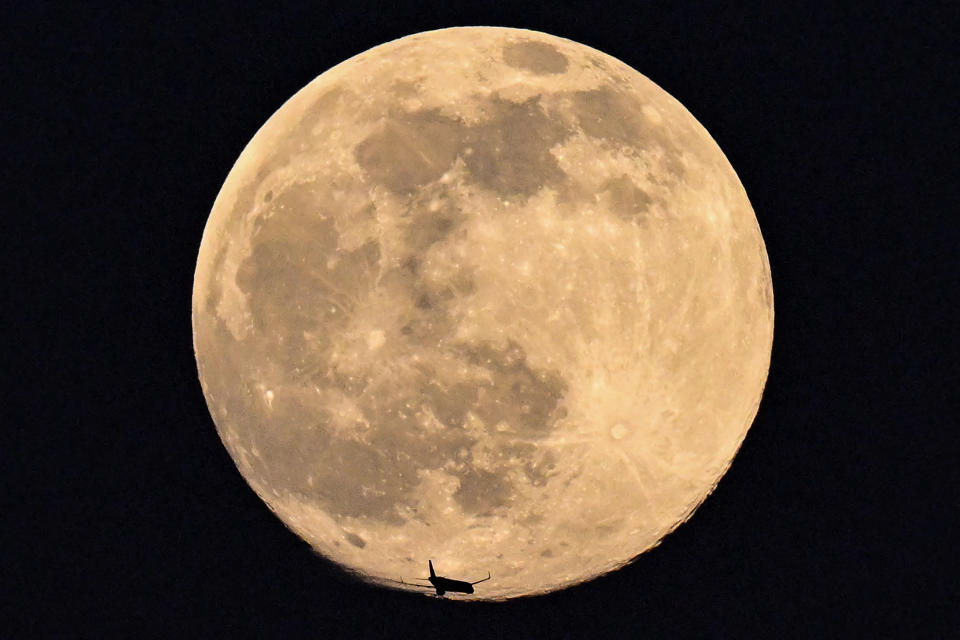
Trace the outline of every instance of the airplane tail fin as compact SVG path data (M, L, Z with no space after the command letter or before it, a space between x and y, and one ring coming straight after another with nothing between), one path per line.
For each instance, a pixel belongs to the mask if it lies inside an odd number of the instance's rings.
M428 560L429 568L431 577L436 577L436 576L433 565L432 564L432 560Z

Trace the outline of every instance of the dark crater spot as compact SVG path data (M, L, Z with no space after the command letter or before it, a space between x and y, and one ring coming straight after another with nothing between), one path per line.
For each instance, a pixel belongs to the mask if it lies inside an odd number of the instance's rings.
M563 73L568 67L567 58L551 45L541 42L523 41L510 44L504 47L503 52L504 62L511 67L523 69L539 75Z
M636 100L613 89L605 87L599 89L575 92L572 96L576 114L580 125L586 134L596 138L606 139L642 147L647 137L646 126L642 119L641 106Z
M441 176L452 164L456 156L462 128L456 121L441 115L437 111L430 110L406 114L390 114L380 131L369 136L355 147L355 158L368 177L398 194L410 194Z
M429 310L433 308L433 305L431 301L430 296L426 294L422 294L417 297L415 304L416 308L423 310Z
M669 151L674 151L675 147L664 128L651 125L642 114L642 104L634 97L610 87L602 87L594 90L574 92L571 97L579 124L585 133L593 137L632 146L641 149L660 145Z
M447 335L453 328L453 321L443 304L435 304L436 300L429 298L423 300L417 298L421 305L414 307L414 312L401 328L400 332L410 344L418 347L433 348L437 345L437 335Z
M356 397L363 393L369 383L369 378L362 376L356 376L352 374L345 374L335 366L319 373L312 378L321 386L335 388L341 391L348 397Z
M392 460L389 455L394 450L379 448L377 441L370 444L347 439L331 439L329 449L314 461L318 477L313 495L328 505L328 509L339 516L360 517L370 517L392 524L401 524L403 520L396 511L397 506L405 504L405 495L416 483L415 470L409 469L407 473L402 473L401 465Z
M365 540L361 537L355 534L349 532L345 532L345 537L348 542L354 546L358 548L365 548L366 544Z
M453 225L453 220L450 218L442 216L438 216L435 221L434 225L441 237L446 235L449 232Z
M634 97L610 87L603 87L592 90L571 93L575 115L580 126L588 136L640 150L658 147L663 148L663 170L678 179L683 177L685 169L681 159L682 151L673 140L667 128L651 125L643 115L641 103Z
M402 270L407 272L416 277L419 273L421 262L419 258L413 254L404 259L401 265Z
M460 269L451 279L450 283L453 290L457 295L464 296L472 295L476 290L476 281L471 270L465 269Z
M448 335L454 328L454 321L449 311L450 302L457 295L451 287L428 282L418 279L407 294L411 304L400 333L405 335L411 346L418 345L429 348L434 348L439 337Z
M412 252L419 253L436 243L444 241L461 222L462 216L459 211L455 210L451 207L446 207L436 212L423 209L415 210L411 217L406 230L407 242Z
M463 143L463 155L466 166L480 185L505 195L531 195L544 185L560 184L566 176L549 149L567 137L569 133L560 121L549 118L540 106L538 96L519 104L495 97L488 102L487 109L491 115L490 120L467 130Z
M541 552L540 556L543 557L547 558L551 558L555 555L554 554L551 549L548 548Z
M399 98L411 98L416 97L419 93L419 88L417 83L412 81L397 80L390 85L390 91Z
M380 261L380 248L377 242L371 241L352 251L337 251L339 236L332 221L323 215L324 208L330 205L329 195L316 183L301 183L288 188L272 199L267 214L259 218L252 239L252 252L239 266L235 283L246 295L256 331L268 342L272 342L274 355L293 367L306 356L321 348L327 332L320 332L315 347L304 349L303 332L323 327L329 329L342 325L355 305L357 297L370 290Z
M301 120L298 124L298 133L302 133L308 131L314 127L319 120L324 119L328 119L341 102L357 97L350 91L342 88L338 86L334 86L321 94L305 112Z
M476 395L476 384L459 382L448 385L443 385L436 381L432 380L421 389L425 405L431 409L434 415L440 422L449 427L458 428L463 426L470 403L475 401Z
M475 283L469 269L464 268L457 271L448 278L439 280L424 278L422 274L423 264L419 255L412 253L399 260L397 266L386 270L378 282L378 294L389 300L402 301L400 315L400 333L404 338L405 347L413 348L426 347L432 349L436 347L437 342L454 331L454 319L450 311L450 304L456 298L470 295L475 290Z
M543 515L538 513L531 513L517 520L521 524L528 526L533 526L541 523L544 519Z
M605 71L609 71L609 67L606 61L600 57L595 55L588 55L588 61L589 65L597 69Z
M556 454L549 450L540 450L528 453L528 460L524 466L524 471L530 483L534 486L541 487L546 485L550 477L556 474L556 469L557 461Z
M508 505L513 489L509 482L500 474L484 470L469 469L459 475L460 485L454 496L460 506L470 514Z
M638 187L633 182L627 175L623 174L619 177L611 179L603 186L603 190L609 194L614 214L626 221L641 219L648 210L653 201L648 194Z
M557 371L534 370L526 364L526 352L516 343L510 340L504 350L498 350L488 344L474 345L463 349L463 355L469 362L489 369L492 374L492 382L482 381L477 384L476 396L472 410L492 428L503 421L520 434L528 436L546 435L556 420L565 415L565 411L559 404L567 388L565 381Z
M678 179L682 179L685 174L686 168L681 159L684 153L680 150L675 150L673 151L668 151L663 160L663 165L667 172ZM667 148L672 150L672 147Z

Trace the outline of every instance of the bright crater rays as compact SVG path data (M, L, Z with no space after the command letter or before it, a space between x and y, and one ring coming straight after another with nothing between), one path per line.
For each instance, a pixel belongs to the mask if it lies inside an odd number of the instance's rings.
M217 198L202 239L193 295L194 342L203 390L220 435L245 479L287 525L330 559L377 581L421 574L429 557L450 576L494 575L473 597L504 598L559 589L616 568L654 545L695 510L726 471L756 413L769 366L773 327L773 303L769 266L757 221L737 176L711 137L679 103L635 70L596 50L546 34L503 28L456 28L418 34L374 48L322 74L276 111L243 151Z

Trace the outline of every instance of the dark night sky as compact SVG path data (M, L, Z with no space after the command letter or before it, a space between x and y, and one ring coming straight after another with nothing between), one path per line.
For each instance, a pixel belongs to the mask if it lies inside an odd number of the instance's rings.
M5 111L4 172L8 189L4 259L8 370L16 373L5 420L4 468L15 471L4 492L1 620L8 637L402 636L743 638L748 637L941 637L956 626L956 531L949 526L958 488L956 416L946 411L959 376L948 339L958 306L957 164L955 160L958 10L954 3L808 3L647 2L631 6L609 4L376 2L356 0L239 10L230 2L151 8L154 3L94 3L69 11L52 2L2 10ZM635 67L680 100L713 135L739 174L759 219L772 266L777 317L772 365L760 413L731 469L692 520L627 568L575 589L506 604L453 603L379 590L355 581L314 553L274 517L244 482L218 438L198 383L191 342L190 297L197 249L210 207L233 162L255 131L288 97L330 66L373 46L420 30L463 25L515 26L541 30L595 47Z

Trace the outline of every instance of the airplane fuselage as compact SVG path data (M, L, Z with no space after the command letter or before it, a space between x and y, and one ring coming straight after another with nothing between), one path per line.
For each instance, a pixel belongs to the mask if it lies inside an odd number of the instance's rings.
M433 576L428 579L436 590L438 595L442 595L446 592L454 592L470 594L474 593L474 586L468 582L450 579L439 576Z

